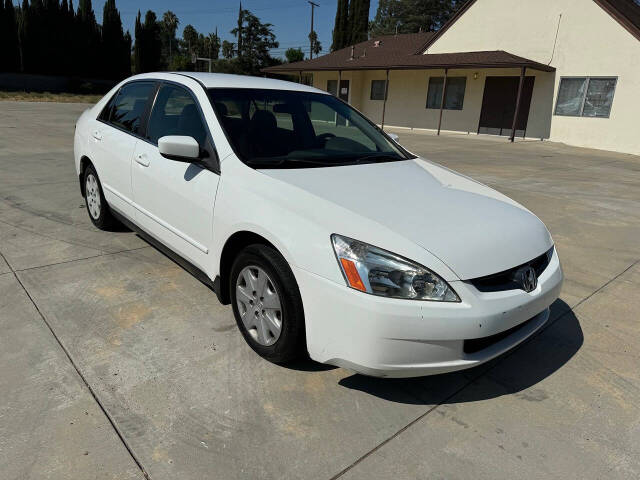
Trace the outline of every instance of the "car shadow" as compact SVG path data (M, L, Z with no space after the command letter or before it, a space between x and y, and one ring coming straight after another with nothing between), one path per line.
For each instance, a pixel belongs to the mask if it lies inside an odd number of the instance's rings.
M198 174L204 170L204 168L194 163L190 163L186 169L183 177L185 181L189 181L196 177Z
M286 364L280 365L284 368L292 370L307 372L317 372L333 370L339 368L333 365L325 364L314 361L307 356L297 360Z
M118 233L131 232L132 230L121 222L120 221L116 221L103 228L103 230L114 233Z
M567 304L561 300L557 300L551 307L551 320L539 331L520 345L485 364L463 371L424 377L401 379L378 378L355 374L341 379L339 383L342 387L363 392L396 403L431 405L443 403L464 403L495 398L505 395L517 393L530 388L553 374L570 360L581 347L584 340L583 334L578 320ZM540 392L532 390L534 396Z

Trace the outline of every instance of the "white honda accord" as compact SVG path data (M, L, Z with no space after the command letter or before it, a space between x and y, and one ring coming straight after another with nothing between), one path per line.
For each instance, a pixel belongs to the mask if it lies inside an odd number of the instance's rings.
M231 304L240 331L253 350L272 362L285 363L307 352L313 360L376 376L404 377L434 374L467 368L486 362L527 339L549 319L549 306L559 297L563 274L551 236L543 223L527 209L491 188L413 154L353 108L326 92L304 85L269 79L205 73L157 73L134 76L122 82L78 119L75 135L75 165L91 222L103 230L119 221L130 227L213 289L222 303Z

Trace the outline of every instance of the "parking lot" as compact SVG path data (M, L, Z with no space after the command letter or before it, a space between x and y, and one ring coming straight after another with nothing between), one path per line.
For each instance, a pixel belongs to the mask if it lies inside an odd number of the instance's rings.
M284 368L268 363L253 353L237 330L231 308L220 305L212 291L130 231L100 232L90 224L79 189L72 156L74 122L86 105L74 104L0 102L0 479L119 479L148 477L152 479L385 479L640 478L640 157L570 147L550 142L522 141L510 144L503 138L396 131L406 148L487 184L525 205L544 221L554 238L566 277L561 298L552 306L552 318L544 329L524 344L486 365L458 373L414 379L394 380L370 378L307 361Z

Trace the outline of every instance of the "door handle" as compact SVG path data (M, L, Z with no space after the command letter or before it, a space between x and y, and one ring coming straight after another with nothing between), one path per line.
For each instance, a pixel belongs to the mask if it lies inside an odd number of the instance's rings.
M100 141L102 140L102 135L99 130L94 130L96 131L93 131L92 135L95 140Z
M136 162L145 167L149 167L150 161L146 154L142 153L135 155L135 158Z

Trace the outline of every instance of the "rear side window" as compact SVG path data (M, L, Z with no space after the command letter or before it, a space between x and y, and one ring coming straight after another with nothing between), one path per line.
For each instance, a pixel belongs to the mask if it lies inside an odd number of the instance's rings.
M146 109L147 103L155 88L154 82L135 82L123 86L115 98L109 112L109 123L117 127L135 134L139 134L142 117Z
M179 135L192 137L203 147L206 136L206 130L196 101L186 89L172 85L163 85L158 94L147 126L147 138L156 145L159 138L169 135Z
M107 104L103 109L98 118L103 121L108 123L118 94L116 92L111 98Z

